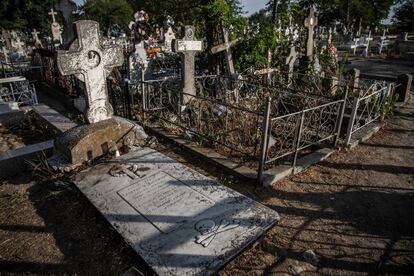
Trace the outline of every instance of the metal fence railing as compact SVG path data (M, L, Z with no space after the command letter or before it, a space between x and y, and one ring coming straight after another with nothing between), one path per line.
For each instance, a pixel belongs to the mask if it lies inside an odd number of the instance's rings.
M262 128L261 155L259 160L258 179L262 181L262 176L266 165L280 160L290 156L292 169L295 170L297 160L299 153L313 146L321 146L324 142L324 146L335 147L338 141L346 103L346 93L343 99L331 102L288 114L276 117L271 117L271 102L269 99L265 112L265 117Z
M351 86L352 80L345 79L337 84L336 94L327 94L317 85L328 85L322 79L315 81L315 86L307 92L297 91L302 86L288 87L283 85L271 87L233 78L214 76L196 77L196 95L183 93L178 79L167 79L153 80L135 83L132 90L130 85L116 86L108 84L110 100L117 115L134 119L145 125L161 127L167 132L172 133L214 149L228 158L236 161L245 162L258 173L258 179L262 180L263 172L275 164L288 164L295 170L299 158L319 148L336 147L343 138L347 144L353 133L379 119L383 113L384 106L388 104L393 85L385 82L363 82L357 87ZM349 119L348 132L343 131L342 122Z
M366 127L379 119L383 116L386 105L390 103L391 98L394 93L395 85L390 83L386 86L380 86L375 89L370 90L371 94L363 95L358 97L354 97L352 103L352 107L349 119L345 140L345 144L349 145L353 134L359 130Z

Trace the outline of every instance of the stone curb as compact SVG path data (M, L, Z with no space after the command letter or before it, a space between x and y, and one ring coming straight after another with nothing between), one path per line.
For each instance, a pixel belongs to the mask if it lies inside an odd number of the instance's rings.
M209 162L238 177L241 177L245 179L257 181L257 172L245 166L233 162L225 157L210 149L200 146L193 142L183 139L176 135L167 133L159 127L152 126L148 126L149 131L156 135L165 139L179 146L190 153L194 153ZM301 158L297 162L294 172L292 167L288 165L280 165L264 172L263 186L269 186L278 181L292 174L292 172L295 174L300 172L312 165L328 158L336 149L323 148Z

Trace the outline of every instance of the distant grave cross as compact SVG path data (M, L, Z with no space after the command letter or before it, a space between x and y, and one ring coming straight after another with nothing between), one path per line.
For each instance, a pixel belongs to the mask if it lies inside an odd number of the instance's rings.
M20 51L23 49L24 44L18 36L15 43L16 48Z
M38 33L36 29L33 29L33 33L32 31L31 33L33 37L33 41L34 39L35 43L38 43L39 41L39 36L38 38L39 31Z
M57 14L53 9L52 7L50 11L48 14L52 16L53 23L57 22L56 21L55 19L55 15L57 15Z
M202 51L202 41L197 41L195 37L195 31L193 26L185 26L184 31L184 37L180 40L176 40L175 48L175 52L181 53L183 57L182 66L182 88L184 94L182 98L182 104L186 105L191 98L191 95L196 95L195 86L195 81L194 77L195 69L195 57L196 53Z
M307 53L306 55L311 58L313 57L313 49L314 45L313 41L314 29L318 24L318 19L315 15L315 12L314 7L311 7L309 15L305 20L304 23L305 27L308 28L307 48Z
M328 41L328 45L332 44L332 29L330 26L328 33L328 38L327 43Z
M113 110L108 100L107 88L106 83L106 78L114 67L123 65L123 55L122 48L117 45L103 46L100 40L99 33L99 25L97 22L88 20L75 21L78 39L73 42L68 51L59 50L57 54L57 62L59 70L62 75L74 75L85 83L88 104L88 108L86 116L89 123L94 123L108 119L112 116Z

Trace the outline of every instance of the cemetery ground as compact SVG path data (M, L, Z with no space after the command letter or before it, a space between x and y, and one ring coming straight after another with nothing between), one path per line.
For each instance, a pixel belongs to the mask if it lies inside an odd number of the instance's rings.
M157 150L277 211L281 217L280 222L252 247L234 259L220 273L224 275L270 275L283 272L291 274L306 272L331 275L368 274L386 273L409 274L414 273L414 200L414 139L414 106L412 97L410 104L395 111L393 117L386 120L385 127L366 142L349 151L337 152L324 161L301 173L278 182L271 187L264 188L231 176L199 159L164 141L155 146ZM0 181L0 274L17 273L39 273L118 274L133 266L146 273L150 273L136 253L124 242L122 238L65 176L50 173L44 169Z

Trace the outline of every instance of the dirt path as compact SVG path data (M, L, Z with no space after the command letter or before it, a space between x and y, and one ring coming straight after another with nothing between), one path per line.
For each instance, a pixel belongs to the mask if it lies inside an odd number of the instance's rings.
M228 265L223 274L227 275L242 274L273 274L279 272L295 273L304 270L328 275L373 274L384 273L414 274L414 107L411 101L411 105L396 111L394 117L387 121L386 127L365 143L348 152L337 153L324 162L314 166L302 173L275 184L272 188L265 190L255 189L255 198L270 207L278 211L282 218L279 225L268 233L260 246L248 251ZM319 260L313 260L314 266L304 261L306 254L301 254L307 250L313 250Z
M385 272L401 274L413 274L414 254L414 106L410 105L396 112L394 118L387 121L387 126L366 143L348 152L338 152L322 163L311 167L307 171L279 182L270 188L262 188L239 180L172 146L159 146L158 150L274 209L281 215L280 224L269 231L261 241L228 264L220 273L224 275L276 275L280 273L297 274L304 271L308 274L344 275L357 274L376 274ZM145 271L145 266L135 253L109 225L80 192L63 178L44 181L30 175L0 181L0 275L11 273L62 273L88 275L118 274L131 266L136 266ZM312 250L317 258L310 256L302 253L307 250Z

